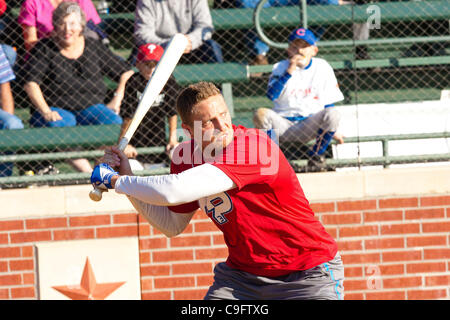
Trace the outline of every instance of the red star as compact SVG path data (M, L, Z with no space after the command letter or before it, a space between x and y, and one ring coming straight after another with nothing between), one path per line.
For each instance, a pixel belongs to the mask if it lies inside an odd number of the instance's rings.
M73 300L103 300L126 282L104 283L97 283L91 266L88 258L87 257L80 285L61 286L57 286L51 287Z

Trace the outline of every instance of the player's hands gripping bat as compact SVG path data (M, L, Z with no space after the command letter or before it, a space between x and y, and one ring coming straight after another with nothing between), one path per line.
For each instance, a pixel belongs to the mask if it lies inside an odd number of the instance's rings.
M102 164L97 165L94 169L91 176L91 181L92 185L99 189L112 189L113 187L111 183L111 178L114 176L118 175L118 171L117 173L112 167L105 163L100 163Z
M142 97L124 136L122 138L119 143L118 148L123 151L127 145L140 123L159 95L176 66L184 51L187 45L188 39L182 34L177 34L173 36L156 67L145 88ZM94 184L94 189L89 193L90 198L95 201L100 201L102 197L102 192L107 191L105 188L97 188Z

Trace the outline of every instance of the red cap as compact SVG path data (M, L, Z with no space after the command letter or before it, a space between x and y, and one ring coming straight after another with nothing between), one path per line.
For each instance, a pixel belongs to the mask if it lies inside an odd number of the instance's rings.
M146 61L150 61L154 60L155 61L159 61L163 55L164 49L160 46L156 44L150 43L142 45L141 45L138 50L137 61L139 62Z

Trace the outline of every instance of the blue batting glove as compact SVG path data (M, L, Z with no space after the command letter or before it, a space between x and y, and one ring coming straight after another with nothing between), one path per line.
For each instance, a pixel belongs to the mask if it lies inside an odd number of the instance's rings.
M91 183L92 183L94 187L105 189L111 189L113 188L111 184L111 178L114 176L119 175L118 172L114 171L109 165L105 163L100 163L102 164L97 165L94 169L91 176Z

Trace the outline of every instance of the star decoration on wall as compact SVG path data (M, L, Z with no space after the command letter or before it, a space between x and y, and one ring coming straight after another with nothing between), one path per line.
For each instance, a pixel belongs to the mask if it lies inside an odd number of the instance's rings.
M97 283L93 270L88 258L87 257L80 285L54 286L52 288L73 300L103 300L125 283L126 282L102 283Z

